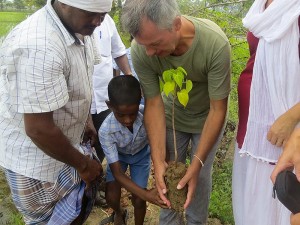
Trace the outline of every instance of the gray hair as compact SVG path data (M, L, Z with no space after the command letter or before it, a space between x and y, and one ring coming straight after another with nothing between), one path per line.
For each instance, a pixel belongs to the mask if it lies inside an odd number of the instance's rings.
M126 1L122 10L121 22L122 22L123 29L129 33L133 36L135 36L139 33L141 20L145 17L150 20L154 23L161 29L172 29L173 22L175 18L181 14L176 0L126 0Z

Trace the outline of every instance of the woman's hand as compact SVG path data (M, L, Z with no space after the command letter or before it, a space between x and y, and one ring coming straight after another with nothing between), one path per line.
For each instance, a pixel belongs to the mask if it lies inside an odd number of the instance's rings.
M294 119L290 116L288 112L279 117L273 124L270 129L267 135L267 140L272 144L277 146L278 147L284 147L287 141L294 129L298 121Z

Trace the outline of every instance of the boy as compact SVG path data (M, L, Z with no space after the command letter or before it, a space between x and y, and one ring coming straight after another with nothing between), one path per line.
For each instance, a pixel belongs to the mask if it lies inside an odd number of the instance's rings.
M108 93L109 101L106 102L112 112L104 121L99 130L99 138L108 163L106 175L106 200L108 204L114 211L114 224L126 224L125 218L127 213L120 207L121 187L123 187L132 193L132 203L134 207L135 225L143 225L146 209L146 200L161 207L165 208L166 206L159 196L156 189L146 190L150 168L150 152L145 128L143 122L143 116L139 110L139 106L141 99L141 91L139 82L134 76L117 76L112 79L108 86ZM130 167L130 173L131 179L124 174L128 166Z

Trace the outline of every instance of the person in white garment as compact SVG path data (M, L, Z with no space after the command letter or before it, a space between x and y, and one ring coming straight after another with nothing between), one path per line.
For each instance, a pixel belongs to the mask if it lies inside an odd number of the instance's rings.
M234 220L236 225L290 225L290 213L277 198L273 199L273 184L270 177L282 152L292 133L300 121L300 92L299 85L300 81L299 44L299 30L300 0L255 0L243 21L244 26L249 30L247 37L250 51L250 57L246 67L239 79L238 91L239 101L239 124L237 132L237 141L233 166L233 188L232 192Z

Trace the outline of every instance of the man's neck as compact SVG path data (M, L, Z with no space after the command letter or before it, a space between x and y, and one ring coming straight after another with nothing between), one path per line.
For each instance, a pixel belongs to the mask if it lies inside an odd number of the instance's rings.
M188 50L192 44L195 36L195 27L193 23L184 17L182 17L182 26L180 30L179 36L179 41L177 46L175 50L171 55L175 56L179 56L184 54L184 53L188 51Z

